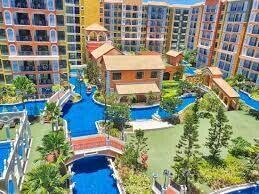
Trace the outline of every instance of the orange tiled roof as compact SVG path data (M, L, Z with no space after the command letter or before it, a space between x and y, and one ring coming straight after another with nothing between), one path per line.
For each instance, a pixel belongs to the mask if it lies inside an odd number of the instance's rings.
M108 43L106 43L104 44L91 52L91 55L96 59L97 59L111 50L115 48L115 47Z
M226 94L230 97L234 98L238 98L239 96L239 95L226 81L222 78L213 78L213 80Z
M221 71L218 67L214 66L210 66L212 67L208 67L208 69L211 73L213 75L222 75L222 72Z

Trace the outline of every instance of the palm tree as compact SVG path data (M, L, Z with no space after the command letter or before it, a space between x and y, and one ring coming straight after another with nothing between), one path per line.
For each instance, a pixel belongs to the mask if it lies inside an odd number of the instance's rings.
M66 181L69 179L70 175L69 174L65 174L64 176L61 175L59 171L59 167L57 165L50 163L43 163L33 169L32 170L32 171L27 174L27 178L24 183L23 186L22 193L27 194L35 193L50 194L58 194L69 193L68 189L64 189Z
M24 110L25 109L25 105L24 103L25 99L27 99L29 95L35 94L36 93L35 84L29 79L25 76L20 76L16 77L13 81L13 83L17 92L17 96L18 95L21 97L22 101Z
M47 103L46 105L45 116L51 121L52 127L53 132L54 130L54 123L56 123L57 122L59 117L60 117L62 113L59 106L57 106L55 102L49 102L51 103Z
M50 154L54 154L55 160L56 162L57 160L59 155L62 155L63 159L64 157L65 159L70 157L72 153L69 142L66 139L64 131L60 131L62 130L58 131L53 131L43 137L42 141L42 145L37 147L37 151L39 151L42 159L46 159L46 157Z

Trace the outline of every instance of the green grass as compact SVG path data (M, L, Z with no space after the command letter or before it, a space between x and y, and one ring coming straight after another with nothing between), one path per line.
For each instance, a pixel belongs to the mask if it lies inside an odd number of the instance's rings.
M41 124L37 122L38 123L34 123L30 126L31 128L31 132L33 140L32 139L32 144L30 152L30 155L27 168L26 171L27 172L31 171L32 168L36 166L37 162L34 161L40 157L40 155L36 150L38 145L39 146L41 144L41 140L45 134L46 135L49 132L51 131L51 125L49 124Z
M4 141L7 140L6 131L5 127L4 126L1 130L0 128L0 141ZM20 126L18 125L14 128L10 128L10 135L11 139L14 139L15 137L16 129Z
M179 82L172 80L168 80L170 81L163 81L162 84L162 93L163 97L169 97L176 96L177 94L177 89Z
M148 139L148 143L149 149L148 153L149 157L148 162L149 167L147 172L150 176L154 173L159 173L159 181L162 183L163 178L162 173L164 169L171 169L171 165L173 164L173 158L175 154L176 150L176 146L183 131L183 123L178 125L172 127L172 128L146 132L145 134ZM258 137L259 135L259 129L258 131L259 122L245 112L239 111L232 111L226 113L230 122L233 127L233 138L236 137L241 136L246 139L252 143L254 143L253 138ZM199 143L201 146L201 152L204 154L208 154L208 149L204 145L207 135L208 137L209 120L205 119L201 119L199 127ZM200 185L203 190L209 193L210 189L205 185ZM223 156L227 154L227 150L224 148L222 155Z

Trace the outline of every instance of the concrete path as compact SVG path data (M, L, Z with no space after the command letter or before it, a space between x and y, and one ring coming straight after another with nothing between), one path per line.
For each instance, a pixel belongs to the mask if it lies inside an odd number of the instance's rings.
M151 119L147 120L138 120L129 122L133 127L133 131L138 130L136 129L148 130L152 130L166 128L172 127L174 125L167 123L169 122L164 122L158 121Z

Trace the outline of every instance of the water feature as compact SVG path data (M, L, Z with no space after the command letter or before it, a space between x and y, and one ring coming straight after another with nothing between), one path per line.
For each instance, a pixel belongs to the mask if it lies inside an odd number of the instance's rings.
M28 101L24 103L25 105L26 111L27 109L28 116L36 116L40 115L40 114L44 109L46 102L46 100L38 100L36 101ZM24 109L24 105L22 103L18 103L16 104L0 105L0 112L9 112L22 111Z
M11 150L11 146L10 142L4 142L0 143L0 178L4 170L4 160L7 160L9 156Z
M235 189L234 191L226 192L226 194L259 194L259 185L252 185L254 186L244 188L242 189Z
M91 95L87 95L85 91L86 91L86 86L84 83L80 83L77 79L72 77L70 81L75 87L75 92L82 94L82 99L80 102L73 104L70 102L65 105L63 109L63 118L67 120L68 125L68 129L70 130L72 137L76 137L86 135L91 135L97 133L97 129L95 125L96 121L104 119L103 114L104 116L104 106L95 103L92 98L94 90ZM131 120L144 119L152 119L152 114L158 113L161 118L165 118L169 116L165 111L158 106L146 108L131 108ZM187 97L182 97L183 103L177 108L177 112L182 110L195 101L195 97L191 96Z
M240 99L243 101L249 106L254 109L259 110L259 101L256 100L252 98L246 93L242 91L239 91Z
M74 162L73 165L72 170L75 174L72 178L73 183L74 181L75 186L73 190L73 194L118 194L119 192L117 188L116 182L112 176L113 171L109 168L108 163L105 156L92 156L87 158L83 158Z

